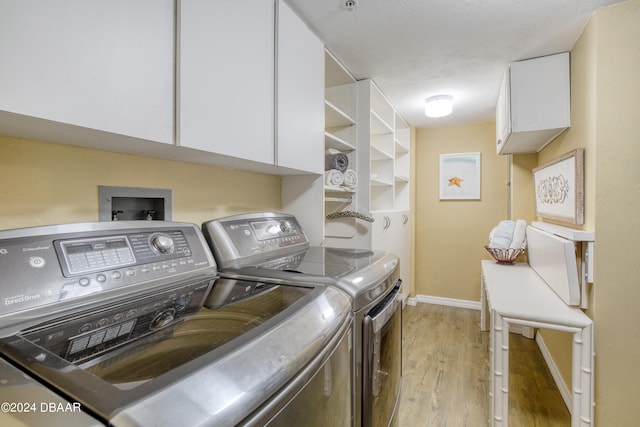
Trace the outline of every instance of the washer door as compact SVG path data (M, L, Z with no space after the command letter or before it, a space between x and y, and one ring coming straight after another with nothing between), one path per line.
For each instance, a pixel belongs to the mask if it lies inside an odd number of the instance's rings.
M400 287L398 284L386 298L364 316L363 337L363 380L362 425L366 427L387 427L394 418L399 399L401 382L401 342L402 338L401 319L401 302L396 298Z

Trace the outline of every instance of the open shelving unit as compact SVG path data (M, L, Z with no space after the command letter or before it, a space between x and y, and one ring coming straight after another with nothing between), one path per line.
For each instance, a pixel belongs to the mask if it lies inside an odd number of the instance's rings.
M409 209L410 175L410 164L411 128L397 112L371 79L358 82L358 99L362 109L358 122L361 129L369 129L361 132L359 146L369 148L359 154L362 163L368 170L369 179L368 198L368 209L372 212L405 210Z
M402 257L405 270L410 270L410 244L411 240L410 201L411 128L371 79L357 81L330 52L325 51L325 96L324 103L325 123L324 140L326 153L336 150L348 157L349 168L357 174L357 185L351 187L327 185L327 176L317 176L311 184L312 178L298 177L289 184L293 194L304 195L295 199L295 214L304 218L306 224L312 224L321 232L321 245L334 247L367 249L378 248L392 251ZM354 214L330 218L326 217L337 213Z
M410 127L402 117L396 114L395 123L395 131L394 178L394 208L397 210L408 210L410 207L410 166L411 154L410 150L411 144L411 131Z
M349 168L358 174L357 159L357 103L356 80L339 62L330 52L325 52L325 154L332 150L336 150L346 155L349 161ZM343 211L358 211L358 188L338 187L327 185L325 180L324 191L324 245L329 246L349 246L350 241L357 235L356 219L349 217L327 220L326 215Z

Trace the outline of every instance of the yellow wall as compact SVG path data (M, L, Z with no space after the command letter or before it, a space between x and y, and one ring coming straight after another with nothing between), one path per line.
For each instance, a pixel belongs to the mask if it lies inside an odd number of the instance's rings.
M532 171L538 164L538 154L524 154L522 155L513 155L511 163L511 218L522 219L530 223L536 219L535 212L536 212L534 192L534 184L532 178Z
M98 185L172 189L173 207L173 220L191 222L198 224L206 220L227 215L252 211L269 210L279 210L281 205L280 177L201 165L150 158L0 136L0 229L7 229L48 224L93 221L98 221Z
M636 0L617 7L604 9L596 15L597 41L597 95L595 205L596 255L595 259L594 310L596 325L596 425L635 426L640 418L640 407L638 403L638 388L640 384L640 311L638 304L640 300L640 189L640 0Z
M640 263L637 258L640 248L640 119L640 0L636 0L599 11L594 15L571 51L572 127L538 154L538 166L578 147L585 148L585 225L579 228L595 231L595 282L589 291L589 308L586 313L594 320L596 357L595 380L596 397L595 425L629 427L637 425L640 412L637 402L637 390L640 379L640 335L637 326L640 322ZM570 335L542 330L542 336L566 382L570 385L571 347ZM526 187L514 187L515 192Z
M505 219L507 200L507 158L495 154L495 124L492 122L431 129L417 129L415 155L417 167L415 181L416 192L415 281L415 294L471 301L478 301L480 294L480 259L492 259L484 248L488 241L489 232L500 220ZM481 200L439 200L439 154L461 153L481 151Z

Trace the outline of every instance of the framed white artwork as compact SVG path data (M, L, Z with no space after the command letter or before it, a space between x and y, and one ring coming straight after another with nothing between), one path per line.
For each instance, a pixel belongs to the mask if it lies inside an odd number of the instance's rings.
M479 151L472 153L467 153L445 154L440 155L440 200L479 200L481 191L481 160Z
M577 225L584 224L584 149L579 148L565 154L533 170L536 204L536 214L541 217Z

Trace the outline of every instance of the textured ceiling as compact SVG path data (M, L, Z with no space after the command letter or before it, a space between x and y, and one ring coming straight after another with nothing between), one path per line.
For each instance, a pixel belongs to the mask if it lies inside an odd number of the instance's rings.
M400 113L411 125L419 127L432 127L494 120L495 108L499 87L508 62L561 52L570 50L594 11L601 7L622 2L618 0L359 0L351 11L346 6L347 0L286 0L318 35L329 49L357 79L372 78ZM454 113L448 117L436 119L427 118L424 114L424 99L441 93L454 96Z

